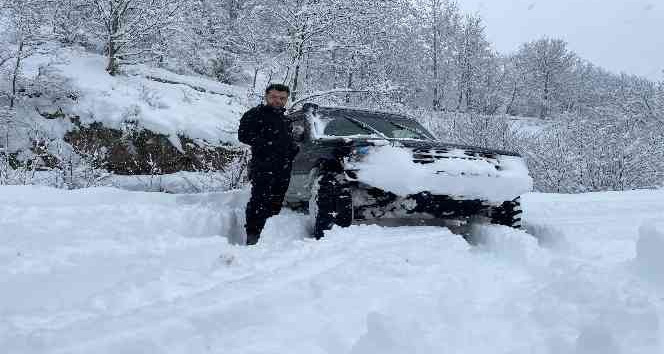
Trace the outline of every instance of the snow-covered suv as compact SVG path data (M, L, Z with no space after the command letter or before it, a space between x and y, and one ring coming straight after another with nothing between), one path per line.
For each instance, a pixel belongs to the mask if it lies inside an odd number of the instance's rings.
M520 228L520 209L519 196L531 190L532 182L522 158L516 153L440 142L418 122L406 116L389 113L346 108L321 107L306 103L301 109L289 115L300 138L300 152L294 162L290 185L285 201L293 209L308 210L314 221L314 236L318 238L335 224L344 227L354 222L367 222L378 219L394 224L446 224L452 221L463 223L472 218L483 217L493 223Z

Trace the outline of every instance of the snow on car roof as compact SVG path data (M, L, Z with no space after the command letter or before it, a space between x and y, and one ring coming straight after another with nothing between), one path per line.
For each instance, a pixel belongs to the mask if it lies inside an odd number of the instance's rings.
M372 113L378 116L392 117L410 120L413 121L417 121L415 118L405 114L379 110L365 108L344 106L317 106L316 110L320 112L337 112L346 111L366 113ZM298 109L292 113L304 112L304 109Z

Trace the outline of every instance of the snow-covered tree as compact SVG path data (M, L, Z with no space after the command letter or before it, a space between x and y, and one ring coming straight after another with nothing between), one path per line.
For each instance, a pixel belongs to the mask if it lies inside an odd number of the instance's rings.
M65 45L83 44L88 45L91 39L90 34L86 29L87 21L92 16L90 2L86 0L52 0L52 30L54 35L59 41Z
M252 73L251 78L251 90L255 92L262 92L262 88L257 88L259 72L264 72L268 82L272 81L274 74L279 72L281 67L285 66L288 55L287 49L288 45L284 35L285 29L281 23L281 18L272 15L261 1L247 1L241 7L236 19L234 19L233 32L238 34L232 44L233 52L237 53L240 62L247 66Z
M316 0L283 0L280 5L270 9L280 21L279 26L285 29L288 58L287 72L283 81L289 84L291 88L291 100L296 101L303 79L303 70L306 65L306 61L310 55L325 46L332 38L332 33L335 27L343 24L350 14L345 11L344 0L330 0L326 1Z
M408 101L412 98L411 93L418 86L412 82L419 76L418 67L412 64L418 62L419 46L411 39L418 33L413 30L415 19L412 9L404 1L392 0L379 3L365 0L343 3L345 13L350 14L331 30L329 39L316 48L307 58L305 85L316 90L334 91L342 93L339 103L350 104L360 99L365 105L383 100L393 90L400 93L389 101Z
M16 102L23 61L38 52L49 34L43 27L46 23L46 13L43 2L36 0L16 0L8 2L2 3L1 14L6 20L6 29L0 36L3 43L0 46L6 48L0 57L0 70L7 65L9 65L8 72L9 83L5 93L9 99L9 107L13 108Z
M171 30L171 26L181 14L183 0L90 0L93 7L94 18L93 27L103 36L105 43L105 51L108 58L107 71L112 75L116 75L121 64L133 63L159 51L163 47L163 43L156 42L153 40L164 32Z
M535 41L523 44L516 55L516 60L520 63L516 66L522 71L522 75L525 79L526 92L531 93L528 98L536 102L538 108L537 115L542 118L549 116L552 103L558 100L565 89L565 85L570 81L577 58L575 54L567 49L567 43L559 39L544 38Z
M456 97L456 82L460 68L456 64L459 51L459 39L462 33L463 17L457 3L449 0L420 0L415 3L421 20L417 25L420 30L426 64L426 68L423 74L431 94L431 108L436 111L449 108L453 103Z
M475 106L473 101L474 97L474 91L481 77L480 70L482 61L489 55L488 43L485 38L481 17L467 15L464 22L462 32L459 38L459 50L457 54L458 79L457 80L458 90L457 94L458 98L456 110L473 110Z
M428 52L430 57L431 65L432 105L433 110L440 110L444 102L449 83L453 81L455 75L453 66L451 64L459 51L458 44L458 38L462 29L461 13L456 2L447 0L427 0L420 4L425 19L424 32L425 36L428 37Z

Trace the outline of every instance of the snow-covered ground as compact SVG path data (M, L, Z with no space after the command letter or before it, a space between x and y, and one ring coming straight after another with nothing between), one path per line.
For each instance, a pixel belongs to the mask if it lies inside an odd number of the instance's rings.
M226 239L239 240L246 191L203 195L174 195L102 189L64 191L41 187L0 187L0 353L292 353L395 353L551 353L651 354L664 352L664 256L664 190L576 195L529 194L523 198L528 233L497 226L477 226L472 233L481 243L474 247L444 228L424 227L383 228L372 224L331 230L322 241L307 240L307 217L287 211L269 221L262 241L255 247L236 246Z

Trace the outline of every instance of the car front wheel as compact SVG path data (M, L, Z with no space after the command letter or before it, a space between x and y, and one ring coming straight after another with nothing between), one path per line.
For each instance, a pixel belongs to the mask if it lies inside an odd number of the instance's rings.
M351 225L353 220L353 206L351 189L343 175L337 173L321 171L315 175L311 187L311 198L309 202L309 213L312 219L313 225L313 237L320 240L324 235L324 231L329 230L335 225L343 227L347 227Z
M503 202L500 206L494 207L491 212L491 223L496 224L508 226L518 229L522 228L521 227L521 217L522 211L521 209L520 198L517 198L511 201L507 201Z

